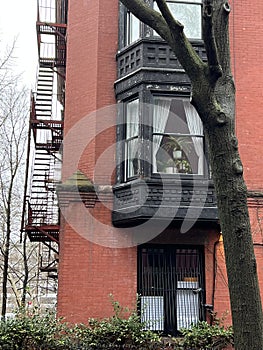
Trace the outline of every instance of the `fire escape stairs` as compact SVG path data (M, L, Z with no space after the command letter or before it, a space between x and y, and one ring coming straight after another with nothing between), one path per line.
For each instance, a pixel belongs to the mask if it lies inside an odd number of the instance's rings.
M26 173L25 190L23 208L22 229L32 242L40 242L39 246L43 255L40 270L48 273L49 277L56 278L56 269L58 260L53 258L59 254L59 211L56 193L56 187L59 177L62 155L61 149L63 137L63 115L66 68L66 40L68 0L38 0L36 28L39 62L39 67L36 92L31 95L31 104L29 142ZM30 142L31 135L34 142Z
M54 178L54 165L57 158L56 154L59 150L62 142L62 121L52 119L54 71L50 68L40 67L39 70L36 95L32 99L31 127L34 135L35 149L34 165L32 178L30 199L28 205L28 222L25 229L31 241L39 241L44 242L48 241L59 242L58 205L55 190L56 184Z

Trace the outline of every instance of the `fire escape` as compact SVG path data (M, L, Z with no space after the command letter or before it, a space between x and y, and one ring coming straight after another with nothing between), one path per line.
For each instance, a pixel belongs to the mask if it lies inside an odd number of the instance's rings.
M42 247L40 270L48 273L48 277L56 277L58 256L59 238L59 211L56 190L56 185L60 179L62 156L63 125L64 96L66 60L67 0L38 0L38 12L36 25L38 46L39 65L36 92L32 93L31 100L30 125L30 132L32 139L29 147L28 160L28 176L24 207L26 214L24 220L24 230L31 242L41 242Z

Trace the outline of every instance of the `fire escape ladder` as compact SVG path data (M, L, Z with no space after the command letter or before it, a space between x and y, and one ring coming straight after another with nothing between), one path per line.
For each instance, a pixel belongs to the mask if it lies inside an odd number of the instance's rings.
M60 116L53 117L54 101L54 71L50 68L40 66L39 70L36 93L32 96L31 105L30 125L34 139L35 148L34 155L34 162L32 174L30 197L28 204L28 217L25 229L31 241L48 242L52 242L59 243L59 218L58 203L55 188L56 184L59 179L58 169L60 168L61 158L60 148L62 143L63 135L63 122Z
M36 118L37 120L46 119L50 120L52 113L52 106L53 92L54 74L53 70L50 68L40 67L39 70L37 86L37 90L35 106Z

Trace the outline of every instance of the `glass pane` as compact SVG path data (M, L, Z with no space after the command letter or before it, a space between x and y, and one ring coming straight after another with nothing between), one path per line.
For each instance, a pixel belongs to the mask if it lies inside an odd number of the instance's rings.
M137 175L138 171L138 138L136 138L126 142L126 179L134 176Z
M128 12L127 13L127 33L126 44L128 45L140 38L140 22L137 17L135 17L132 13Z
M128 139L135 136L138 136L139 124L139 101L140 100L136 99L126 104L126 139Z
M188 38L195 39L201 39L202 35L201 12L201 5L190 4L173 2L169 2L168 4L171 11L175 18L184 25L184 28L185 34Z
M167 2L169 7L175 19L182 23L184 26L185 35L191 39L202 39L202 20L201 5L200 0L186 0L183 2ZM155 1L154 4L154 9L159 12L159 9ZM154 35L159 35L155 32L154 30Z
M175 97L175 98L158 96L154 98L153 125L152 162L153 172L158 172L172 174L178 173L203 175L204 171L203 128L202 123L196 111L187 99Z
M197 167L196 154L192 152L194 152L194 147L193 142L191 137L183 136L179 137L164 135L160 144L160 146L156 154L156 160L157 172L172 174L178 173L191 174L197 171ZM153 139L153 143L157 143L160 136L154 135ZM192 161L191 157L194 157L194 164Z

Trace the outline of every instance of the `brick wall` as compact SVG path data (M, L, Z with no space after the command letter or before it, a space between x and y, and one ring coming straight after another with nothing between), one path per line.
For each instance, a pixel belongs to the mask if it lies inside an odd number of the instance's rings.
M116 78L116 68L115 55L117 51L118 2L108 0L90 1L71 1L69 11L66 96L65 123L65 139L77 125L76 135L64 144L63 180L79 169L92 179L101 184L112 182L114 170L114 148L110 149L101 166L103 170L98 176L94 175L94 166L104 150L104 145L112 145L115 141L115 128L110 128L93 139L88 137L97 135L103 128L93 112L103 107L115 104L114 89L114 82ZM110 293L123 305L134 306L137 288L137 248L112 248L94 243L92 237L103 236L114 246L114 240L122 239L122 231L111 227L111 203L107 206L97 203L94 208L87 209L89 214L85 220L80 215L84 205L80 202L71 202L67 209L67 213L74 213L75 219L82 223L86 235L81 235L67 223L61 224L59 279L58 312L69 320L76 322L85 322L90 317L105 317L113 313L109 298ZM237 119L236 123L241 155L244 165L245 176L250 189L262 189L262 122L261 111L263 67L261 61L263 50L262 42L263 23L261 19L263 5L262 1L254 1L248 12L247 4L242 0L232 4L231 25L230 29L232 52L232 61L237 90ZM204 230L183 235L167 231L154 242L181 244L201 244L205 246L206 303L212 303L214 297L215 309L220 317L226 311L230 310L222 241L214 246L220 233L208 227ZM262 249L262 230L259 224L257 206L251 206L250 211L252 226L256 245L255 250L258 262L260 282L263 290ZM80 140L92 140L83 146L83 152L79 153ZM215 291L213 295L213 280L215 271ZM85 118L86 122L78 126L78 122ZM104 231L99 223L106 225ZM216 260L216 271L213 267Z
M239 148L244 168L244 176L249 190L263 190L263 174L262 170L263 166L262 148L263 140L262 117L262 109L263 85L262 81L263 69L261 58L263 54L262 38L263 28L262 16L263 12L263 3L259 0L253 1L248 10L246 2L243 0L239 1L232 1L232 7L230 33L232 52L232 64L236 87L236 127L239 144ZM248 203L251 222L252 233L255 244L255 254L256 254L261 292L263 297L263 275L262 270L263 248L263 227L262 223L263 217L263 203L262 199L249 199Z
M263 51L262 40L263 24L262 20L263 4L260 0L253 1L248 10L247 3L243 0L232 2L231 24L230 31L232 50L232 64L236 87L236 99L237 111L236 124L240 150L243 163L244 163L244 173L247 184L250 189L259 188L263 188L263 175L261 170L263 165L262 150L263 131L262 128L262 85L263 67L261 61Z
M64 181L78 169L94 181L94 163L104 150L105 145L109 146L115 142L115 128L110 128L80 148L80 140L89 140L103 129L93 112L105 106L115 104L114 83L116 76L116 66L115 55L117 51L118 7L118 1L99 0L95 1L70 2L69 13L68 38L66 96L65 119L65 133L63 175ZM107 247L107 225L111 228L111 202L107 206L97 203L94 209L89 209L89 214L85 220L80 214L84 209L83 202L74 202L70 203L66 213L72 214L76 220L82 223L84 230L88 236L79 235L81 228L74 229L62 218L60 241L59 287L58 298L58 313L75 322L85 322L90 317L104 317L112 314L112 307L109 298L110 293L123 305L133 306L136 300L137 282L137 253L136 248L130 248L124 249ZM102 163L102 169L95 180L102 184L113 176L107 173L107 169L112 170L114 162L114 150L110 150ZM105 235L105 246L92 243L92 235ZM103 223L106 227L103 233L98 223ZM117 239L121 233L117 232L113 239ZM69 136L75 128L74 137Z

